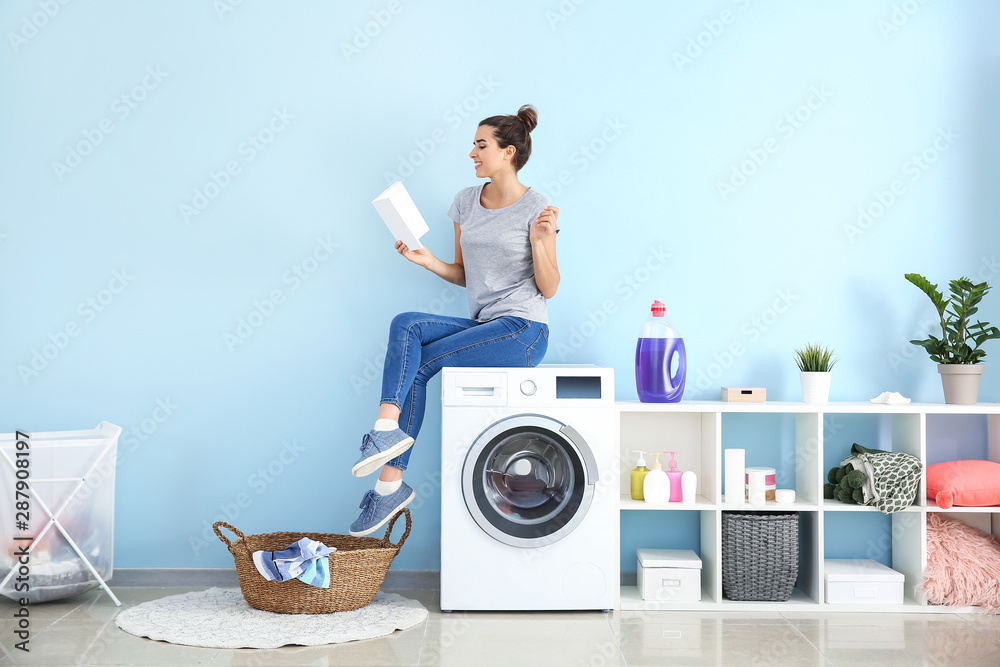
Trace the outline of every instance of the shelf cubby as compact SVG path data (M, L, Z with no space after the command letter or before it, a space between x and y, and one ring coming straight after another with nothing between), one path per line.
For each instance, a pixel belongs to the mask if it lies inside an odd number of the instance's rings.
M647 507L636 507L632 502L645 503L631 500L630 473L635 466L637 458L635 451L647 451L645 458L647 467L652 468L654 461L651 452L674 451L679 470L696 472L697 480L697 494L702 505L720 503L720 486L715 471L718 467L719 450L716 446L721 415L709 413L672 413L638 412L621 421L620 439L622 443L620 493L623 500L622 507L633 509ZM668 471L669 457L660 456L663 471Z
M650 536L643 540L643 548L692 550L702 559L702 603L677 603L652 600L643 602L636 586L635 569L637 565L636 551L621 554L623 567L622 582L622 609L677 609L686 608L693 604L715 603L721 595L721 562L718 557L721 528L719 513L714 510L706 511L686 509L662 514L661 519L654 515L631 513L623 516L621 533L624 541L631 535L642 534Z

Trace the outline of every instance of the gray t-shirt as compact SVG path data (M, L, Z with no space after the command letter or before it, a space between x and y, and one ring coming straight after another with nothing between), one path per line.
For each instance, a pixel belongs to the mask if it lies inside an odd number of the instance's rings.
M545 196L530 188L514 204L498 209L488 209L482 206L480 197L485 184L462 189L456 196L447 215L461 226L460 241L465 268L466 286L471 318L484 322L503 316L516 316L547 324L547 302L536 286L530 240L530 230L537 217L550 203Z

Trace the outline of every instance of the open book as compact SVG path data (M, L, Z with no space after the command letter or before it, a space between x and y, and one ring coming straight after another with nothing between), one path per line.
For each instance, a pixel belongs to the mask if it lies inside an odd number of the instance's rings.
M416 250L423 247L419 240L429 229L422 216L401 182L396 181L377 197L372 202L395 239L401 241L411 250Z

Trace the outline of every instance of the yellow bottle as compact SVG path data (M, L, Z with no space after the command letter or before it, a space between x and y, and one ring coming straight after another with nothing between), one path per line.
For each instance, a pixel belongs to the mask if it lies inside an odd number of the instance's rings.
M637 450L632 450L639 455L636 467L631 472L631 498L634 500L644 500L643 489L643 482L645 477L649 470L646 466L644 458L645 452Z

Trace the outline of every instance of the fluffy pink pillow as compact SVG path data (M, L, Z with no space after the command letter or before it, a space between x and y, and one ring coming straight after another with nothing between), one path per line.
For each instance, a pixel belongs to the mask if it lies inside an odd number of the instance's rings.
M928 498L935 499L940 508L947 509L954 505L963 506L1000 506L1000 463L983 460L960 460L929 465L926 469L927 491Z
M960 521L943 515L938 512L928 512L927 517L927 541L928 557L923 582L919 587L925 594L928 602L932 604L967 606L980 606L983 611L994 612L1000 611L1000 547L995 538Z

